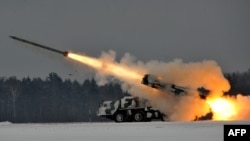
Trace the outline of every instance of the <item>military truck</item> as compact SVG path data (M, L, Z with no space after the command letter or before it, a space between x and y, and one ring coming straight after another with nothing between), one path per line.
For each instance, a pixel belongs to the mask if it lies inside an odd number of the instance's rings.
M116 122L139 122L155 120L164 120L165 115L159 111L148 105L148 101L144 99L141 99L137 97L130 96L126 96L116 101L103 101L100 105L99 110L98 108L97 114L98 116L107 118Z

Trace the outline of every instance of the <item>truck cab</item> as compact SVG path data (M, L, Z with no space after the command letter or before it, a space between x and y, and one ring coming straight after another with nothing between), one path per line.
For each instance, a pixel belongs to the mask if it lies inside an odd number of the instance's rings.
M152 108L151 106L147 105L147 100L138 98L139 97L128 96L127 96L115 101L103 101L100 105L98 110L97 113L98 116L105 117L109 119L113 120L117 122L135 122L150 121L154 119L156 119L163 120L164 116L160 111Z

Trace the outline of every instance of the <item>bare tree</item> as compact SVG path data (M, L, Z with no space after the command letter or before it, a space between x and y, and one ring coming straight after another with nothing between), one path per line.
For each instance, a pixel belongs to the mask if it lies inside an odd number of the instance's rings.
M20 92L20 81L15 78L17 77L11 77L5 82L7 83L9 87L9 91L12 97L13 111L13 119L15 122L16 118L16 101L18 96Z

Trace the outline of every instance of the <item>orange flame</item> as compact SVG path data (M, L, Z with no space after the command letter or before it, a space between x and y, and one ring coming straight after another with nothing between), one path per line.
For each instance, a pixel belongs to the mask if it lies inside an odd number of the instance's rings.
M236 105L235 104L232 100L220 97L220 98L211 99L206 101L209 105L211 108L214 115L213 114L213 119L216 120L229 120L233 119L233 118L237 113Z

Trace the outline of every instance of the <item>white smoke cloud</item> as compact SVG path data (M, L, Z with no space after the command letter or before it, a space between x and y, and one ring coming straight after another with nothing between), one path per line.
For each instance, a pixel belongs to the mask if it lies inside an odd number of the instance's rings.
M99 85L102 85L116 79L120 81L122 85L122 89L126 91L135 96L138 96L149 100L152 106L158 109L162 112L166 114L168 119L174 121L187 121L193 120L197 117L203 116L211 110L209 106L206 101L199 98L198 92L196 89L200 87L203 87L210 90L210 97L221 97L223 94L223 92L227 92L230 88L229 81L225 79L220 67L215 61L211 60L206 60L199 62L191 62L185 63L180 59L176 59L170 62L163 62L155 60L150 61L145 63L141 61L139 61L133 56L128 53L124 55L119 62L115 61L116 53L112 50L108 52L102 52L100 59L102 61L104 69L97 70L96 79ZM146 86L142 84L137 79L136 81L129 77L126 77L122 74L113 74L109 71L105 71L105 63L111 63L126 68L126 70L140 74L142 78L146 73L155 75L160 77L163 82L179 85L187 88L188 94L183 96L176 97L171 94L154 89ZM249 99L239 96L237 102L249 103ZM250 112L249 112L244 115L240 115L241 118L249 118ZM243 109L239 109L242 111L246 110L243 105ZM239 117L235 117L236 119L240 119Z

